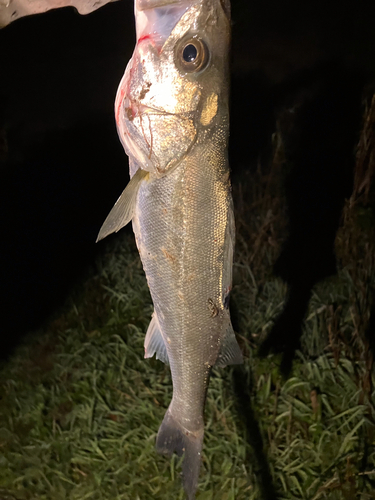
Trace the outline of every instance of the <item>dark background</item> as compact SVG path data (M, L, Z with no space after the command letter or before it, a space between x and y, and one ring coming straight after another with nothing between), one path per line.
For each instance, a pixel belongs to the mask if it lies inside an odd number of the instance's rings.
M94 243L101 224L128 180L127 158L117 137L113 113L113 105L117 87L134 47L133 1L122 0L106 6L87 16L80 16L71 7L19 20L0 31L0 287L0 354L4 359L25 332L39 326L64 300L74 284L79 281L105 243ZM375 4L369 1L338 1L233 0L232 91L230 156L234 182L240 182L244 173L255 169L260 159L265 169L270 156L272 134L277 116L287 115L293 124L285 129L286 144L293 170L286 183L290 213L290 237L276 265L276 271L294 289L303 283L307 301L310 287L319 279L335 271L333 240L344 198L350 195L355 148L360 128L363 96L371 90L375 57Z

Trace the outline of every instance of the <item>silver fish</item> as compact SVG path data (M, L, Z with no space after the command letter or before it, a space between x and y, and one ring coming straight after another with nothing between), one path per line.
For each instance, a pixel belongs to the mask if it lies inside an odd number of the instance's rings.
M118 89L115 110L119 136L130 159L130 181L101 228L98 239L118 230L131 220L154 305L154 312L145 339L145 358L155 356L170 365L173 383L173 398L158 432L156 447L160 453L184 455L183 480L188 499L193 499L197 487L204 430L204 406L211 368L242 362L242 355L232 328L228 307L229 294L231 289L234 236L234 223L227 149L229 126L228 99L228 55L230 36L230 0L138 0L135 7L137 30L137 45Z

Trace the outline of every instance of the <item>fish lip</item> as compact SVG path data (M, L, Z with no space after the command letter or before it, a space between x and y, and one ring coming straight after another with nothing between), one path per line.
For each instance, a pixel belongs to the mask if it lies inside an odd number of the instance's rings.
M133 134L140 134L136 127L132 124L133 120L138 116L142 116L144 114L138 114L136 113L130 117L129 107L126 109L123 102L122 107L124 112L124 116L128 116L128 119L124 118L118 125L118 130L121 141L123 144L126 152L129 157L135 159L137 163L141 163L145 170L152 171L156 171L157 167L155 166L153 161L151 160L151 156L146 154L137 143L137 141Z

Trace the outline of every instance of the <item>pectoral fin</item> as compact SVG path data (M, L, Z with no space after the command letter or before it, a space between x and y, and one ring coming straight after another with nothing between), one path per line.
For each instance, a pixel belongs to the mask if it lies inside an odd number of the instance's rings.
M169 361L166 346L163 338L161 332L157 317L154 311L151 321L147 330L144 345L145 352L144 357L147 358L151 358L156 352L156 359L160 360L166 364L169 364Z
M215 364L216 367L224 367L228 365L239 364L243 364L243 358L242 353L236 339L231 323L229 323L226 333L222 341L221 348L217 360Z
M127 185L126 187L116 202L114 206L105 220L99 232L96 242L101 240L113 232L117 232L129 222L133 218L138 191L141 183L150 173L139 168Z

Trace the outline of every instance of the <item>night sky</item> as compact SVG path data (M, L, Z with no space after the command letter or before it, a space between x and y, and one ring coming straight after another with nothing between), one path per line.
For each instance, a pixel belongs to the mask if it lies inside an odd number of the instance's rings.
M105 243L95 245L96 236L105 217L128 181L127 159L118 140L113 115L113 104L118 84L134 48L133 1L123 0L105 6L88 16L80 16L72 7L18 20L0 32L0 217L1 351L4 358L24 332L39 326L62 304L72 288L82 278L98 252L103 251ZM375 3L368 1L338 1L233 0L232 92L230 157L234 181L238 182L245 170L254 169L260 157L266 165L270 152L270 137L275 128L275 118L280 110L298 108L295 130L286 144L295 169L287 184L291 217L290 239L276 266L276 272L292 286L303 275L309 287L318 279L334 271L334 260L330 250L344 197L350 195L353 150L358 138L363 90L373 79L375 64ZM317 245L314 234L326 235L326 243ZM319 248L321 252L312 264L311 255Z

